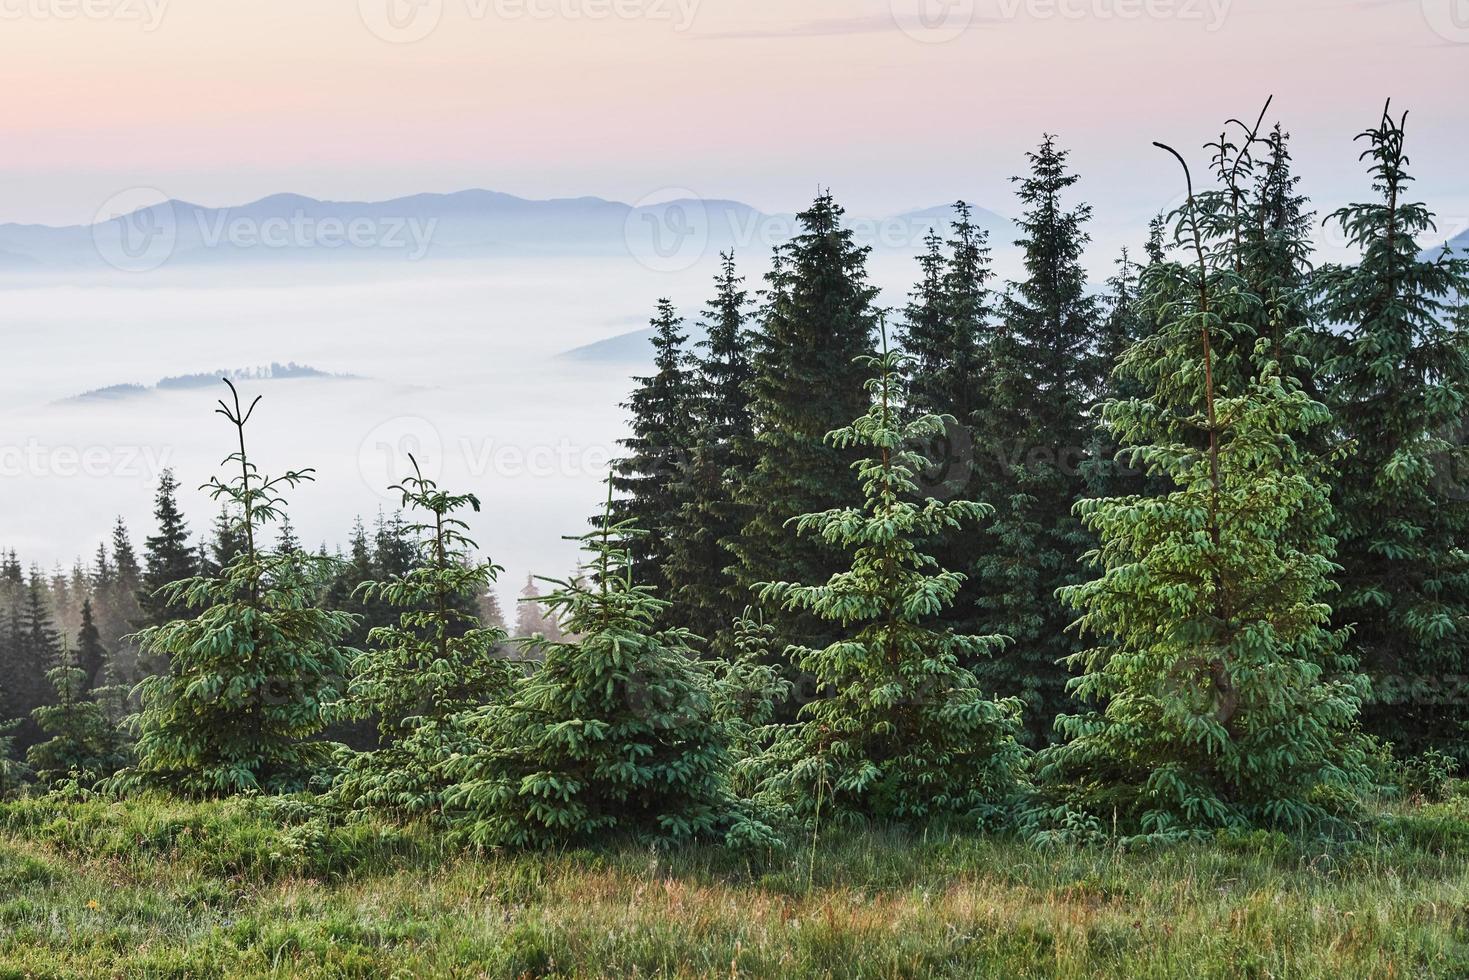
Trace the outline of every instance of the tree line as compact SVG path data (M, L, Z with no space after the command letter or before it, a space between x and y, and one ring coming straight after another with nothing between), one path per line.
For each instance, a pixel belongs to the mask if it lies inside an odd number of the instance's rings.
M1254 121L1230 120L1197 177L1176 150L1184 203L1151 224L1138 261L1124 252L1104 292L1090 290L1082 264L1090 216L1059 140L1046 135L1018 178L1020 279L996 283L988 238L961 201L948 228L927 236L908 304L883 311L839 204L819 194L755 290L724 255L694 347L674 306L661 300L653 320L654 365L626 402L632 428L584 545L585 566L538 597L561 630L525 637L510 657L504 625L475 607L501 570L478 559L461 514L479 503L412 472L400 486L410 560L393 568L360 569L346 597L322 598L354 560L264 541L266 528L287 526L285 498L311 471L263 476L249 460L244 433L256 403L220 402L238 447L209 491L224 503L229 560L179 569L146 593L161 614L141 630L134 745L71 771L111 792L157 789L197 796L309 790L332 818L371 809L441 820L479 846L527 846L626 832L668 841L713 836L741 846L777 844L789 828L837 818L1018 826L1038 841L1119 834L1167 840L1224 827L1310 831L1352 825L1389 752L1447 760L1465 755L1463 683L1469 590L1461 421L1469 388L1469 260L1423 248L1434 218L1411 194L1403 115L1389 111L1358 137L1372 195L1329 216L1361 256L1357 263L1314 265L1308 236L1315 218L1293 172L1287 132L1264 126L1269 103ZM371 745L352 749L319 737L329 725L372 726Z

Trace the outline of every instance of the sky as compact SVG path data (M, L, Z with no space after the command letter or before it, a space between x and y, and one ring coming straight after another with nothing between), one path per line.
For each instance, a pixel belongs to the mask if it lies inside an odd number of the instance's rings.
M1362 193L1350 138L1377 118L1385 97L1411 110L1409 143L1421 191L1447 219L1469 214L1469 0L65 0L0 0L0 90L20 95L0 100L0 222L83 223L117 193L141 186L206 205L229 205L284 191L344 200L482 187L533 197L593 195L630 202L685 194L738 199L769 211L796 211L819 186L830 186L851 212L876 216L963 198L1004 213L1013 212L1009 180L1044 130L1057 133L1084 179L1081 192L1097 206L1099 227L1131 225L1173 199L1179 188L1174 164L1149 144L1156 138L1187 148L1202 167L1205 142L1228 116L1254 116L1267 94L1294 137L1299 168L1317 202L1334 206Z

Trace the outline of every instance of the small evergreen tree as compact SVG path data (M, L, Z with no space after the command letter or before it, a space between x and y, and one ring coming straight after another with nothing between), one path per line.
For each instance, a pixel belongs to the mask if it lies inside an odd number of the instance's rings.
M32 746L27 753L27 762L41 784L51 789L70 781L89 789L127 763L124 737L102 704L93 698L88 686L88 679L82 670L68 663L52 669L47 675L54 692L53 702L33 710L33 718L48 740Z
M245 427L260 398L243 411L233 384L226 379L234 401L215 410L235 427L239 448L224 460L239 470L227 483L215 477L209 483L213 499L226 501L237 519L229 534L243 541L243 549L214 576L199 576L171 584L164 595L168 603L185 603L196 615L143 630L140 644L145 654L168 658L168 674L149 677L139 685L142 700L135 766L119 774L118 785L160 788L195 797L215 797L247 792L289 792L301 789L329 758L330 746L314 739L341 698L337 687L348 667L351 651L339 644L352 625L349 614L322 610L315 605L316 585L335 568L335 561L299 551L270 552L259 543L264 529L280 520L285 502L280 493L312 479L312 470L289 471L274 479L261 474L246 454Z
M1103 419L1134 461L1168 477L1177 489L1162 496L1086 499L1077 509L1101 542L1089 560L1103 572L1098 579L1062 590L1062 597L1081 613L1077 626L1100 644L1073 657L1073 692L1092 708L1056 721L1067 741L1042 753L1042 784L1064 802L1036 814L1038 827L1059 823L1164 839L1219 827L1309 829L1327 820L1330 791L1357 791L1365 785L1364 752L1352 729L1367 686L1344 651L1347 632L1329 629L1332 559L1331 507L1319 468L1298 446L1298 435L1328 422L1329 414L1281 373L1266 338L1257 343L1258 378L1239 394L1217 398L1213 378L1213 348L1252 335L1252 307L1260 302L1231 267L1209 265L1190 186L1186 231L1197 264L1150 267L1144 284L1169 319L1151 344L1133 346L1122 362L1125 375L1152 388L1148 397L1108 402Z
M544 664L520 684L509 702L482 707L464 721L478 746L449 760L446 767L457 783L446 795L447 804L465 824L468 838L482 846L534 846L601 840L618 833L667 843L715 835L728 829L732 814L725 774L728 762L723 726L712 717L712 678L690 644L696 639L684 628L658 629L668 604L633 578L629 539L640 533L623 523L611 523L610 506L602 528L577 539L592 557L588 578L549 581L557 588L544 599L577 640L557 643L539 635L526 642Z
M404 506L425 514L424 520L406 525L408 534L418 539L420 558L411 569L386 581L364 583L360 588L369 600L379 599L402 611L396 625L374 627L368 638L369 648L355 661L348 696L355 716L377 718L380 748L356 757L337 786L338 796L358 807L381 808L408 813L436 812L443 789L434 765L458 750L453 716L504 697L511 683L511 666L498 652L507 635L500 627L484 627L461 607L492 588L502 568L489 562L474 563L467 524L455 514L466 508L479 511L479 499L471 494L449 494L425 476L410 453L414 473L397 486Z
M915 476L928 462L911 447L943 430L944 419L928 414L904 423L896 414L903 357L885 350L859 360L871 371L871 408L852 424L828 436L837 447L861 447L873 454L855 464L865 498L863 505L804 515L795 522L796 533L820 535L830 546L852 550L851 566L819 584L769 583L761 588L760 600L813 613L840 630L839 639L824 648L792 647L796 664L816 680L822 695L802 708L797 725L777 729L763 765L771 769L760 796L788 804L806 818L816 820L823 805L840 814L915 821L942 814L981 824L993 821L1013 797L1024 754L1014 738L1019 728L1020 701L990 699L964 664L1000 649L1004 637L958 635L937 621L957 595L964 575L940 568L919 546L940 532L975 522L991 513L987 505L963 500L915 502Z

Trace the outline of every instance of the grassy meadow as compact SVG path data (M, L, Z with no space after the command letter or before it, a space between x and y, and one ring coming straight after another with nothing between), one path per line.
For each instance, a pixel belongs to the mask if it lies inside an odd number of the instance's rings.
M1300 844L1266 832L1134 853L1103 847L1038 850L1007 837L864 830L833 831L778 855L743 857L713 848L661 853L632 845L549 853L471 854L428 829L370 821L327 827L296 814L293 801L194 804L158 799L117 802L31 798L0 804L0 976L9 977L594 977L1452 977L1469 975L1469 796L1387 808L1375 830L1357 840Z

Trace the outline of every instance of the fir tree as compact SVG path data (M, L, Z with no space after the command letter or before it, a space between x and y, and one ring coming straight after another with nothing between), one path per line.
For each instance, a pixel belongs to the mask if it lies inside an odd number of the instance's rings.
M160 478L155 498L154 516L157 523L157 532L145 539L144 568L139 596L143 626L157 626L182 617L188 612L185 608L165 606L160 592L169 584L195 576L199 573L197 555L191 546L189 531L177 501L178 483L172 470L165 469Z
M234 401L217 409L235 428L239 446L224 462L239 469L226 483L215 476L209 483L214 499L227 501L238 520L231 533L243 539L243 550L214 576L187 579L167 587L166 602L187 604L195 616L142 631L143 652L168 659L169 673L146 678L140 686L143 706L138 719L137 764L121 774L117 785L155 787L194 797L216 797L245 792L289 792L301 789L329 757L329 745L313 739L329 720L330 706L340 701L337 681L346 673L350 652L339 644L351 627L350 615L316 608L315 585L334 563L300 551L270 552L259 543L265 529L280 520L285 502L280 493L312 479L312 470L289 471L274 479L261 474L246 454L245 427L260 398L243 411L233 385L226 379Z
M669 300L661 298L653 320L654 374L634 379L637 385L625 407L631 414L631 435L619 443L628 454L612 463L613 485L620 495L615 504L616 519L631 521L651 532L631 545L635 575L666 594L670 588L666 572L672 540L685 533L681 520L683 475L693 441L693 411L694 391L680 318Z
M1148 397L1110 401L1103 419L1133 460L1171 480L1176 489L1162 496L1086 499L1077 509L1101 543L1089 557L1101 577L1063 590L1063 598L1081 613L1077 627L1100 644L1071 658L1080 675L1071 687L1092 709L1058 719L1057 728L1069 741L1042 754L1041 781L1065 801L1035 815L1044 835L1056 824L1166 839L1214 828L1264 826L1301 831L1326 822L1331 793L1361 790L1365 780L1364 753L1352 729L1366 684L1345 652L1346 630L1331 630L1332 510L1319 464L1300 449L1300 435L1329 421L1329 413L1281 372L1266 338L1256 344L1257 378L1237 394L1218 396L1213 377L1213 349L1252 335L1252 308L1261 301L1229 265L1209 265L1191 186L1185 228L1194 264L1150 267L1144 285L1168 319L1153 343L1132 347L1120 370L1151 389Z
M409 571L382 582L366 582L360 589L368 599L379 599L401 611L397 625L375 627L368 636L369 648L355 661L348 696L354 715L378 719L379 749L355 758L337 787L338 796L358 807L383 808L411 814L437 811L443 787L433 767L460 748L452 721L457 714L503 698L511 684L511 669L498 650L507 637L501 628L484 626L461 608L493 587L501 568L489 562L474 563L467 524L455 515L466 508L479 511L479 499L471 494L450 494L423 476L416 459L409 455L415 473L398 486L403 505L425 516L405 529L418 542L419 559Z
M1469 263L1444 251L1430 258L1422 255L1419 237L1434 230L1434 218L1425 205L1407 199L1411 183L1404 145L1405 114L1395 120L1385 108L1379 125L1361 134L1379 202L1349 205L1332 216L1363 256L1355 267L1326 267L1317 278L1322 318L1343 332L1327 368L1332 406L1343 433L1355 443L1355 452L1342 462L1336 497L1343 575L1337 622L1351 625L1366 666L1374 678L1375 697L1363 715L1365 726L1411 752L1437 745L1466 758L1463 725L1469 718L1461 679L1469 670L1469 495L1465 491L1463 420L1469 407L1469 334L1451 322L1448 305L1469 294Z
M872 351L876 290L868 283L866 271L868 248L855 244L851 230L842 226L843 211L827 192L818 196L810 208L798 216L799 233L777 252L774 267L767 278L767 296L755 349L752 411L755 433L753 466L740 492L751 516L734 548L739 556L737 582L743 590L773 578L795 581L821 581L839 568L840 556L820 541L788 535L785 523L801 514L828 510L846 499L845 474L855 453L825 441L826 434L861 414L867 406L863 369L854 359ZM814 636L823 627L815 617L782 614L774 624L788 637Z
M668 604L634 579L629 539L639 533L624 523L611 523L610 506L602 528L577 539L593 558L587 578L549 581L557 588L544 599L578 640L558 643L539 636L527 641L544 665L520 683L510 701L481 708L464 722L478 744L474 750L450 759L446 767L458 783L447 794L447 803L466 824L468 838L482 846L535 846L602 840L619 833L666 843L711 836L728 830L732 810L725 775L728 761L723 729L711 714L713 679L697 658L686 628L658 629Z
M803 515L795 523L796 534L819 534L829 545L852 551L851 567L818 584L769 583L761 588L760 600L815 614L841 632L837 640L824 648L793 647L796 664L815 679L822 694L801 709L798 724L776 730L764 765L772 770L760 795L790 804L801 815L815 821L824 805L839 814L911 821L943 814L979 824L995 820L1015 792L1024 754L1014 738L1019 728L1019 700L991 700L963 663L991 654L1004 644L1003 637L959 635L938 621L958 593L964 575L941 568L920 546L939 532L974 523L991 513L988 505L962 500L917 500L915 477L929 462L910 447L943 431L944 419L928 414L904 423L896 412L903 358L887 351L859 359L872 372L870 409L849 426L830 433L829 441L840 448L858 447L872 454L855 465L865 499L862 505Z
M1032 737L1043 740L1051 732L1051 719L1067 705L1064 660L1076 648L1064 631L1070 618L1054 595L1057 588L1079 581L1078 561L1091 542L1071 508L1085 491L1085 462L1095 443L1089 409L1100 391L1104 368L1092 344L1100 323L1097 298L1088 293L1081 260L1091 208L1083 203L1068 210L1061 199L1079 178L1067 168L1067 155L1048 134L1037 151L1029 154L1031 174L1017 180L1025 211L1019 222L1026 277L1012 286L1003 303L1004 324L991 347L991 386L995 397L977 436L977 457L984 468L979 483L980 494L997 509L977 565L982 605L981 631L1011 636L1016 641L1004 657L978 666L985 687L1024 699Z
M694 414L689 464L683 473L682 500L677 521L681 531L670 539L667 576L672 584L671 596L687 626L711 638L724 631L746 600L735 583L733 548L749 516L749 507L739 497L739 488L750 473L753 430L750 387L753 374L750 354L749 301L743 278L737 274L732 253L725 253L715 282L716 296L708 303L703 323L705 338L696 345L701 352L694 361Z

